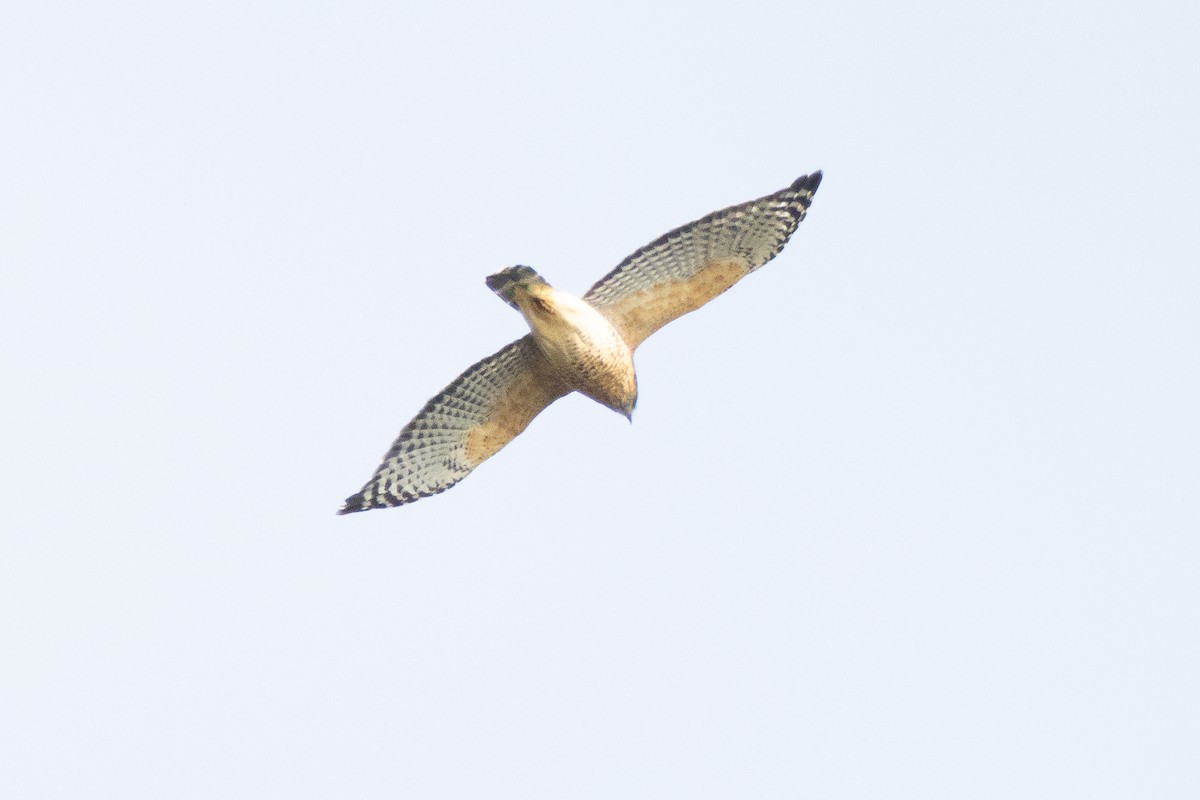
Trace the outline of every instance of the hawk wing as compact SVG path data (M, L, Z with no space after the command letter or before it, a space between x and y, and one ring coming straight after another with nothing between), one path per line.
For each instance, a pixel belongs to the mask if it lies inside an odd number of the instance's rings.
M717 211L670 232L631 254L584 295L584 299L604 314L624 338L631 350L668 322L698 308L777 255L803 219L823 176L819 171L797 179L789 187L756 200Z
M523 431L538 413L569 390L555 374L529 334L470 367L432 400L405 426L384 457L383 462L361 491L346 500L338 514L401 505L447 490Z

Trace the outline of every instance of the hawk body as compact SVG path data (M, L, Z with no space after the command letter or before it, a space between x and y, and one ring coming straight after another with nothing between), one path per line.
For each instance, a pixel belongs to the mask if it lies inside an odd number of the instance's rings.
M517 265L488 277L487 284L500 296L520 311L528 322L534 342L546 357L551 366L567 386L630 418L636 403L636 379L631 351L623 337L604 316L584 300L554 289L531 268Z
M435 397L406 425L367 484L344 502L339 514L405 504L448 489L523 431L536 415L556 399L576 390L630 418L636 404L637 384L632 354L647 337L672 320L698 308L777 255L803 219L821 179L820 171L800 178L779 192L713 213L670 232L631 254L580 298L555 289L528 266L510 267L486 278L488 287L524 316L532 332L472 366Z

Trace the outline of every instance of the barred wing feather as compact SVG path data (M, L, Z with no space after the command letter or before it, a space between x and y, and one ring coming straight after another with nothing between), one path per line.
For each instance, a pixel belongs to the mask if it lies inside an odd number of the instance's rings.
M338 514L402 505L447 490L523 431L537 414L568 391L528 334L472 366L436 396L404 427L367 485L346 500Z
M822 178L820 171L801 177L785 189L758 199L721 210L669 232L630 255L585 294L583 298L604 314L624 338L631 350L668 322L698 308L777 255L802 221Z

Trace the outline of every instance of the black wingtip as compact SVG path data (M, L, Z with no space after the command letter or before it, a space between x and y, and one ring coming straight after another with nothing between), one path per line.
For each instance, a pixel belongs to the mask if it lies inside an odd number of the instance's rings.
M809 192L815 192L820 185L823 175L822 170L818 170L810 174L802 176L795 180L790 188L797 190L805 190Z
M362 493L358 493L346 499L341 508L337 511L337 515L344 515L362 511L367 509L364 503L364 497Z

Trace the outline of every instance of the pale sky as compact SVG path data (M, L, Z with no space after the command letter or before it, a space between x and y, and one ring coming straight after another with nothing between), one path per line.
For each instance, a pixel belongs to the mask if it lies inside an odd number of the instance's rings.
M17 3L0 9L0 359L4 532L0 546L0 796L16 798L1193 798L1200 795L1200 244L1200 8L1194 3L505 3ZM451 491L402 508L335 517L407 420L462 369L525 332L523 320L483 286L486 274L529 263L560 289L581 292L638 246L709 211L771 192L818 168L826 175L808 217L781 256L708 306L661 331L637 352L640 396L633 423L577 395L553 405L522 436Z

